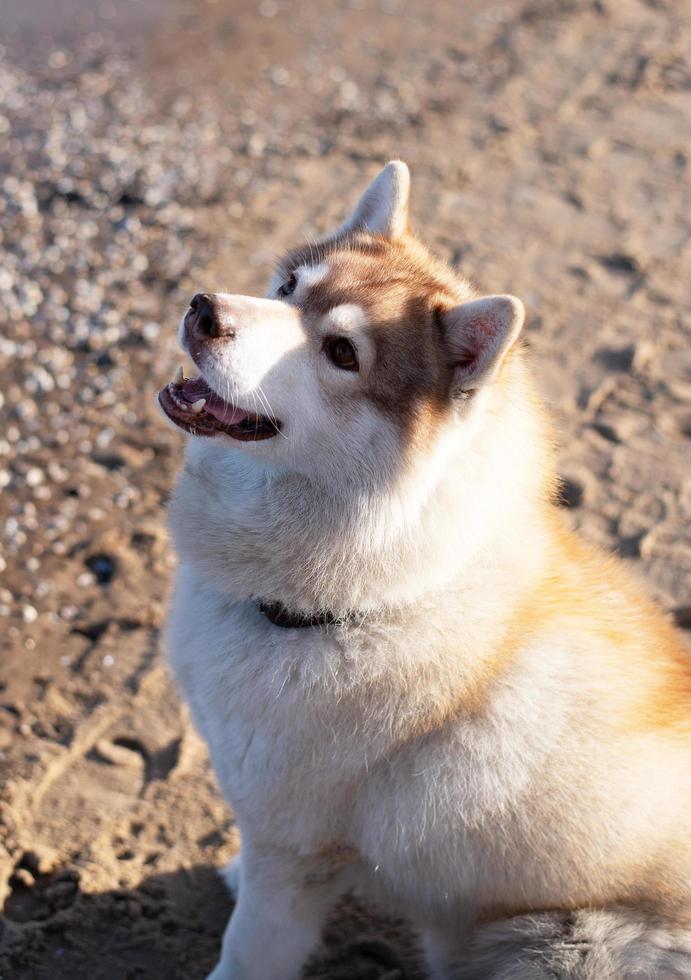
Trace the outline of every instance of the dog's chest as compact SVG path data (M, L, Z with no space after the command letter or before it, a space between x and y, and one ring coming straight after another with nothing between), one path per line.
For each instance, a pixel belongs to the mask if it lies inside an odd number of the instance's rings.
M240 821L246 814L254 824L280 817L284 831L293 816L304 838L312 812L315 826L333 821L343 823L349 789L362 764L362 748L358 739L344 740L334 714L333 668L343 656L337 640L320 628L284 629L272 625L252 603L236 603L207 586L189 566L180 567L168 629L168 646L175 675L188 701L195 723L208 742L218 778Z
M430 680L412 683L400 671L382 667L407 648L422 656L423 642L431 638L427 622L419 632L392 630L366 638L353 653L338 632L318 628L284 629L272 625L251 603L236 603L208 586L189 565L180 567L169 625L168 647L176 677L190 705L197 726L207 741L222 790L234 809L242 832L269 843L278 841L306 854L338 840L352 843L381 876L414 894L423 879L440 877L452 856L464 888L481 880L479 871L491 858L488 842L496 837L503 815L512 810L537 763L518 741L503 734L508 727L486 713L477 725L470 716L426 731L419 728L434 690ZM527 731L526 705L509 727L512 732Z

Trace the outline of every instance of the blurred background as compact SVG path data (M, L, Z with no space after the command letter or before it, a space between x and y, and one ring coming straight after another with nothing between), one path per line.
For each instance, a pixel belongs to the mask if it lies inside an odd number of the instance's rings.
M191 294L200 290L261 291L282 248L338 224L381 163L402 156L413 169L413 223L437 252L487 292L516 292L528 307L527 335L539 384L558 422L564 505L588 537L621 554L682 628L691 629L691 13L687 0L338 0L0 0L0 414L0 978L198 978L212 966L230 904L214 871L239 845L231 815L217 794L204 752L168 683L159 640L172 561L166 540L164 506L181 458L182 437L159 420L154 396L177 364L175 328ZM422 976L405 930L351 906L336 915L310 976L380 980Z

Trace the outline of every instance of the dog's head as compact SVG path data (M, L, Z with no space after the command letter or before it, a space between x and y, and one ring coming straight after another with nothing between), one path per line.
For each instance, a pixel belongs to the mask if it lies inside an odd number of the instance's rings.
M462 424L477 393L495 379L523 324L523 305L510 295L475 298L469 286L431 256L408 230L409 172L404 163L391 161L368 187L349 220L321 242L291 251L278 266L265 299L222 293L195 295L180 326L180 342L201 372L194 380L179 376L158 395L163 412L177 425L194 436L231 444L307 474L315 470L373 472L399 461L409 446L429 445L449 423Z

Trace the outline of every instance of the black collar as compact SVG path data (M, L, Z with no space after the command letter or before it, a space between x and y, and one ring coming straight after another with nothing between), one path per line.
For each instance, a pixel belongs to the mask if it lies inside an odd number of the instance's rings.
M292 612L280 602L264 602L258 601L257 606L259 610L273 625L284 628L297 628L331 626L337 624L351 621L351 616L339 617L328 611L309 616L298 612Z

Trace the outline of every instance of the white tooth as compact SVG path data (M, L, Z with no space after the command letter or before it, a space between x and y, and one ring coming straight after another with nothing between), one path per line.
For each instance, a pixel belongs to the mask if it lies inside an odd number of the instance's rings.
M184 376L183 367L184 366L180 365L177 370L174 379L173 383L176 385L182 385L184 382Z
M190 405L192 412L196 413L200 413L204 407L206 403L206 398L201 398L195 402Z

